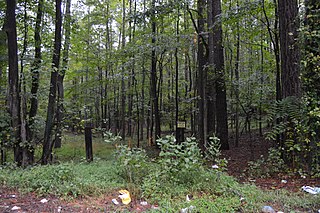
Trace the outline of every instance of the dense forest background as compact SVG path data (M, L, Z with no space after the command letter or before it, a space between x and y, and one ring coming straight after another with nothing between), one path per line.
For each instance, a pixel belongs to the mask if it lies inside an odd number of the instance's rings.
M225 0L199 1L155 0L84 0L80 1L62 0L53 1L8 0L0 2L0 106L0 140L1 162L6 163L6 152L14 150L14 162L23 167L38 162L34 154L36 148L42 148L41 164L47 164L54 149L61 147L61 137L65 130L80 133L85 131L109 131L136 142L136 147L147 144L156 145L155 140L163 135L175 132L178 143L183 139L181 128L188 135L196 135L200 149L205 152L209 137L218 136L223 150L239 145L239 134L258 131L260 135L276 141L282 157L287 163L297 169L319 174L320 148L319 135L320 115L319 102L320 52L319 48L320 4L317 0Z

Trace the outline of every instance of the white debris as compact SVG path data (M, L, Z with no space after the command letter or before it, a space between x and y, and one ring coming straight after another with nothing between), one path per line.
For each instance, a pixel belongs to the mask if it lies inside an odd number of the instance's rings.
M285 180L281 180L282 181L280 182L285 184L289 181Z
M212 166L213 169L218 169L219 167L219 166L215 164L213 165Z
M320 188L317 187L303 186L302 189L307 192L314 195L320 193Z
M191 205L191 206L186 208L180 209L180 213L191 213L193 210L194 209L197 207Z
M119 201L118 203L117 199L112 199L112 201L115 205L119 205Z
M16 195L9 195L10 198L16 198Z
M274 209L270 206L265 206L262 208L262 212L265 213L276 213Z
M43 203L47 203L48 201L48 200L44 198L45 199L43 199L39 202Z
M15 206L14 207L13 206L11 210L13 211L16 210L20 210L21 208L22 207Z
M149 204L145 201L141 201L140 204L143 206L145 206Z
M63 207L59 206L57 212L61 212L62 208Z

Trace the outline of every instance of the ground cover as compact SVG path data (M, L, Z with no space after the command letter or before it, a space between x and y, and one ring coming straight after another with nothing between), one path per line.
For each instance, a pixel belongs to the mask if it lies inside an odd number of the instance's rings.
M228 169L224 171L213 169L210 164L188 168L181 159L188 159L192 161L196 158L196 152L192 155L185 156L174 161L167 161L171 158L168 154L162 154L164 161L146 158L145 153L139 150L128 153L125 148L115 153L115 144L106 144L100 137L95 138L94 145L95 158L93 163L86 163L84 159L82 136L66 135L63 148L56 152L56 164L47 166L37 166L23 170L9 167L2 167L0 171L0 212L177 212L184 209L195 207L193 212L261 212L263 206L272 206L276 211L291 212L317 212L320 208L320 195L312 195L300 190L303 185L319 186L319 179L286 174L262 178L247 175L248 163L251 159L250 153L252 148L249 142L240 144L240 148L233 148L229 151L223 153L223 157L228 158ZM111 200L116 198L120 201L118 197L120 189L126 189L131 192L132 202L128 205L115 205ZM254 149L255 159L267 153L268 148L256 141ZM166 176L163 165L172 173ZM179 161L179 167L173 167L171 163ZM178 155L184 155L183 150L179 150ZM191 201L186 200L187 194ZM175 168L181 168L179 172ZM72 155L72 159L67 158ZM181 173L186 168L185 173Z

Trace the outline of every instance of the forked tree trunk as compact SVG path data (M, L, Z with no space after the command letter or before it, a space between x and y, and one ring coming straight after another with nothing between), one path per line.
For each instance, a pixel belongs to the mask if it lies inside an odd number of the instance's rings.
M65 37L63 55L62 64L62 68L61 72L58 73L57 82L57 95L58 99L57 99L56 120L56 130L54 142L54 147L56 148L60 148L61 146L63 122L64 108L64 86L63 84L65 73L68 68L69 53L70 43L71 25L70 27L71 16L70 12L71 4L71 0L67 0L66 4L65 25Z
M60 61L61 39L61 28L62 24L61 7L61 0L55 0L56 5L55 32L54 48L53 52L52 67L50 83L49 99L48 104L47 110L47 114L45 130L42 155L41 162L43 164L48 164L50 155L51 156L54 143L53 144L52 137L52 132L54 124L54 120L55 116L54 117L56 107L57 87L57 80Z

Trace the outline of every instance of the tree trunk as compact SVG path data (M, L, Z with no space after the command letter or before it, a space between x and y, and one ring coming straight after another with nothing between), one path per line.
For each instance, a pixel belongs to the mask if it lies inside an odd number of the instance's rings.
M212 12L214 26L213 35L213 40L214 64L216 80L215 86L216 88L216 102L217 124L217 136L220 140L221 144L221 150L229 150L228 137L228 123L227 112L226 89L225 81L224 64L224 57L222 39L223 41L222 34L221 11L221 0L213 0L213 7Z
M298 13L298 5L297 0L278 0L279 18L280 43L281 61L281 76L282 94L283 98L294 96L299 97L301 94L301 90L299 76L299 65L300 63L299 58L298 35L299 20Z
M53 144L52 137L52 130L53 130L56 104L57 90L57 82L59 66L60 61L61 39L61 28L62 24L61 7L61 0L55 0L56 7L55 30L55 35L53 55L52 63L52 67L50 83L49 99L48 103L47 112L47 116L45 130L42 155L41 162L43 164L48 164L49 157L51 156L54 143Z
M179 116L179 65L178 50L178 46L177 48L176 46L174 55L175 57L175 108L176 108L175 112L175 116L176 134L176 140L179 145L183 140L181 130L178 126ZM177 44L179 44L179 24L180 14L179 16L180 11L178 9L177 13L176 30Z
M156 47L155 48L156 42L156 29L155 10L155 0L152 0L152 6L153 10L151 19L152 21L152 42L151 61L151 98L153 106L153 111L155 126L155 140L161 136L160 120L159 103L158 95L157 90L157 69L156 64L157 66L156 49L155 51Z
M41 66L42 55L41 54L41 26L43 11L43 6L44 0L39 0L38 3L38 9L36 19L34 38L35 46L35 54L33 63L31 69L32 82L31 87L31 92L30 105L28 123L27 133L28 139L27 139L29 144L34 144L34 127L33 127L35 116L37 115L38 107L38 99L39 77L39 70Z
M18 59L17 35L16 26L16 16L15 12L16 6L16 0L6 0L7 9L6 10L6 22L4 28L7 34L8 42L9 78L9 96L8 100L9 107L9 111L11 118L11 126L13 130L14 142L13 146L14 150L14 160L20 167L22 163L22 150L20 144L21 140L20 133L20 126L21 122L20 117L20 110L19 87L19 82Z
M93 156L92 139L92 126L90 124L86 124L85 131L85 142L86 158L87 162L92 162L93 160Z
M206 51L205 46L206 42L204 39L203 34L205 31L205 21L203 16L205 5L205 1L203 0L198 0L197 6L198 8L198 29L197 31L198 35L197 40L198 38L198 51L197 55L198 65L198 80L197 84L198 88L198 94L199 98L198 102L199 114L198 126L199 144L200 149L204 152L205 151L206 133L206 127L207 123L205 121L205 106L206 104L205 97L206 91L205 93L206 77L206 63L207 65Z
M25 56L27 51L28 43L28 27L27 23L28 19L27 10L27 1L25 1L24 4L24 28L23 47L22 51L20 55L20 83L19 87L20 95L20 120L21 118L20 131L21 143L24 144L21 148L22 152L22 166L25 167L32 164L34 160L34 149L31 143L28 143L27 138L27 125L26 118L27 112L26 90L26 86L24 68L24 64Z
M126 116L126 98L125 83L124 78L125 80L125 69L126 68L122 67L121 87L121 136L123 140L125 140L126 132L126 124L125 120ZM126 20L126 5L125 0L122 0L122 40L121 45L123 50L124 50L126 43L126 30L125 26Z
M63 125L64 103L64 89L63 82L66 70L68 69L69 54L70 42L70 38L71 28L70 24L71 18L70 12L71 4L71 0L67 0L66 4L65 23L65 35L64 48L63 53L62 68L61 72L58 73L57 82L57 99L56 120L56 132L54 142L54 147L57 148L61 148L62 132Z
M208 18L208 30L209 34L208 39L208 63L206 91L207 111L207 134L209 135L213 135L216 131L216 99L215 78L215 74L214 53L214 28L217 26L214 26L213 19L213 1L208 1L208 6L207 4L208 9L207 13L208 15L207 20Z
M236 104L235 123L235 146L238 147L239 145L239 120L240 102L240 93L239 89L240 83L239 73L240 55L240 27L239 20L237 20L237 25L236 44L236 52L235 71L235 80L236 78L235 87ZM238 0L237 1L237 8L239 8L239 5Z

